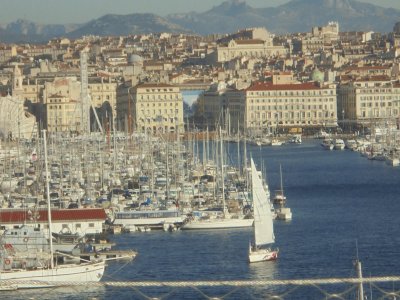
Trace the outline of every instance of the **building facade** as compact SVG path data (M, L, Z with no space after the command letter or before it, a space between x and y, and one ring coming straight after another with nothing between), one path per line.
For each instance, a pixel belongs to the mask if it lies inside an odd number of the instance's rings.
M247 131L261 128L268 133L279 132L284 132L292 128L313 129L328 127L337 127L337 110L336 87L334 84L326 85L321 85L313 82L294 84L277 84L257 82L245 90L246 111L244 123Z
M118 123L123 124L121 129L130 132L134 130L145 133L160 134L175 132L184 133L183 110L183 97L180 91L179 87L171 85L159 83L146 83L131 87L126 87L118 94L117 105L117 115Z
M266 40L257 39L237 40L232 40L226 45L221 45L217 46L217 62L227 62L236 58L244 57L251 58L264 58L272 56L278 56L285 55L288 51L282 46L274 46L273 44L272 37Z
M388 79L368 78L370 79L361 79L340 85L338 88L338 106L339 120L341 120L345 123L353 125L367 125L373 122L394 120L400 117L400 84L397 82L393 83Z

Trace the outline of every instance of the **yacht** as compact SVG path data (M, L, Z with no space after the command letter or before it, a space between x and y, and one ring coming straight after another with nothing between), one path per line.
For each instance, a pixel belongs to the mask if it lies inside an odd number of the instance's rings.
M337 150L343 150L345 148L345 144L343 140L341 139L335 139L334 144L334 149Z
M334 144L332 139L330 138L325 138L321 143L321 145L324 149L329 150L333 150L334 148Z
M287 221L292 220L292 213L290 208L288 207L281 206L281 207L275 209L276 215L276 219L280 220L284 220Z
M121 225L132 230L143 228L158 229L164 229L168 226L173 227L180 227L183 223L186 217L187 216L182 215L179 210L174 209L172 210L151 210L123 211L115 213L115 218L113 224L117 225Z
M238 228L249 227L253 226L253 219L246 215L236 214L231 214L226 211L225 212L221 209L210 209L206 210L200 211L195 211L190 214L185 222L180 229L185 230L190 230L213 229L225 229Z
M271 142L271 146L280 146L284 144L284 142L277 139L272 139Z

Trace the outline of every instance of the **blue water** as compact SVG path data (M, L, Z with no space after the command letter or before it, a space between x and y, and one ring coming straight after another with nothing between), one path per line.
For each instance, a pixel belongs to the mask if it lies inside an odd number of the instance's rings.
M265 147L249 146L247 150L260 166L263 159L271 191L280 187L279 165L282 164L284 188L287 198L287 204L293 211L293 221L274 221L276 245L281 250L278 261L248 264L247 259L248 244L252 236L252 229L212 231L180 231L172 233L159 232L135 233L112 236L119 249L135 249L140 253L132 263L119 262L109 263L104 280L153 281L263 279L289 279L347 277L356 277L353 262L357 255L362 262L364 276L400 275L399 247L400 243L399 227L400 197L400 169L391 167L382 162L368 160L355 151L327 151L322 149L317 141L306 141L299 145L287 145L280 147ZM123 288L115 289L107 289L67 296L71 298L95 298L145 299L135 290ZM225 299L259 299L271 294L280 294L294 287L266 288L242 288ZM326 299L317 289L306 290L298 289L283 299ZM190 289L183 289L170 295L165 299L207 299ZM211 296L227 293L222 289L207 290ZM229 144L233 161L236 154L236 144ZM397 283L390 283L390 289L400 289ZM354 293L350 293L343 299L355 299ZM145 291L151 294L152 290Z

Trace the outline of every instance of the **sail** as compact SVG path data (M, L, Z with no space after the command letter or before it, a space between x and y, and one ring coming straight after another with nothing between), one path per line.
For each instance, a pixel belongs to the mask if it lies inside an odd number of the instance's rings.
M253 159L251 159L252 181L253 206L254 212L254 220L255 242L256 246L273 243L275 240L273 230L273 219L269 197L269 193L264 190L262 179L257 170L254 163Z

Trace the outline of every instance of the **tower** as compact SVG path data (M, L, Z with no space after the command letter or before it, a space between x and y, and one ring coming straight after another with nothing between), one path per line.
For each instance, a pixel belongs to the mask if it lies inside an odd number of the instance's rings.
M18 96L22 95L23 91L22 82L23 84L23 77L20 69L17 64L16 66L15 64L13 75L12 96Z

